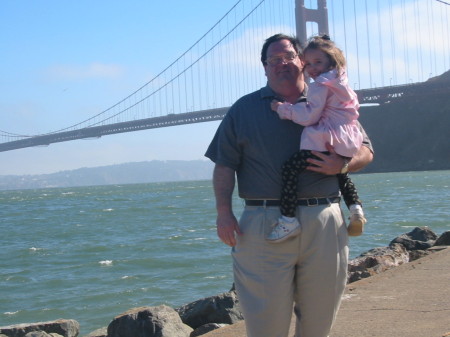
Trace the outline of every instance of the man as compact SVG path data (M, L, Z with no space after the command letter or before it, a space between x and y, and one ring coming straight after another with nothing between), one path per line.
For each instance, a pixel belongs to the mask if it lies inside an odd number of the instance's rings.
M336 174L344 170L357 171L373 160L369 141L366 136L365 145L348 164L328 146L330 154L314 153L320 160L309 160L312 166L300 176L298 189L299 205L297 209L297 217L302 227L300 235L281 243L271 243L264 239L280 215L279 200L282 186L281 177L281 166L299 147L300 135L303 127L290 121L281 120L269 105L273 99L294 103L304 98L305 87L299 43L296 39L279 33L267 39L262 49L261 58L268 81L267 86L238 100L231 108L219 127L216 134L205 155L215 163L213 179L217 211L217 230L219 238L232 248L235 285L246 324L248 337L287 337L293 308L297 318L296 337L326 337L331 329L345 287L348 257L347 232L339 205L339 190ZM232 209L232 195L237 175L239 196L245 200L246 205L238 224Z

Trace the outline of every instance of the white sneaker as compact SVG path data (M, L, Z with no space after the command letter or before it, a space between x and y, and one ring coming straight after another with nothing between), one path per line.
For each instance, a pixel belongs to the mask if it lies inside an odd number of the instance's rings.
M288 221L286 218L281 217L266 238L269 242L276 243L281 242L287 239L296 235L300 232L300 224L296 218L292 218L292 221Z

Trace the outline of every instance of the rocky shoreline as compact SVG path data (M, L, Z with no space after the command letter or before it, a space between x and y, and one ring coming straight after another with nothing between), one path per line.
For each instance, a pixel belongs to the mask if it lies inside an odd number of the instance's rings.
M200 336L208 332L243 320L243 316L239 309L238 300L233 287L230 291L214 296L198 300L175 309L164 305L153 307L144 307L134 308L115 317L108 326L94 331L83 337L193 337ZM426 227L416 227L415 229L392 240L387 247L380 247L372 249L349 261L348 270L348 284L395 267L418 259L450 245L450 230L439 236ZM59 319L51 322L26 323L8 326L0 327L0 337L78 337L80 325L75 319Z

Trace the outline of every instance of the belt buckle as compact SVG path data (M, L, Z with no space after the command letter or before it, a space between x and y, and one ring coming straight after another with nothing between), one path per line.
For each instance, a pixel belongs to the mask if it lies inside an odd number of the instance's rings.
M306 199L307 203L307 205L308 207L313 206L318 206L319 204L318 198L309 198L311 199ZM315 201L315 203L310 203L310 201Z

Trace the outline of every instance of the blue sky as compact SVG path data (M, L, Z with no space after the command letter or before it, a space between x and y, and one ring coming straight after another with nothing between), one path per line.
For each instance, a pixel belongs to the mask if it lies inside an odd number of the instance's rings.
M0 79L0 130L18 134L35 135L61 129L85 120L110 107L146 83L188 49L229 11L238 0L164 0L140 0L118 1L112 0L42 1L6 0L0 2L0 44L1 48ZM342 49L348 43L347 54L349 78L355 89L367 87L370 82L375 86L421 81L450 69L448 19L450 6L431 0L380 1L356 2L345 0L328 1L330 32ZM52 173L63 170L151 160L185 160L206 159L202 156L220 122L203 123L106 136L96 140L80 140L55 144L45 147L28 148L0 153L0 175ZM230 61L243 64L247 69L252 68L255 74L243 79L256 89L265 83L264 71L258 60L261 41L251 36L251 26L235 39L241 41L241 56ZM271 26L275 10L285 5L290 16L294 0L272 0L265 3L270 9L252 22L262 25L266 37L275 32L286 32L286 26ZM244 0L252 8L260 0ZM227 44L216 54L225 54ZM285 24L287 14L282 14L280 20ZM358 42L351 46L352 39Z
M173 1L114 1L110 0L44 1L7 1L0 3L0 42L2 53L0 88L2 98L0 102L0 130L21 134L38 134L59 129L79 122L112 105L145 83L187 49L222 17L234 4L236 0L221 0L213 3L209 0ZM49 173L67 169L99 166L132 161L183 159L203 159L203 153L217 126L217 122L150 130L103 137L97 140L83 140L53 144L47 147L22 149L0 153L0 175Z

